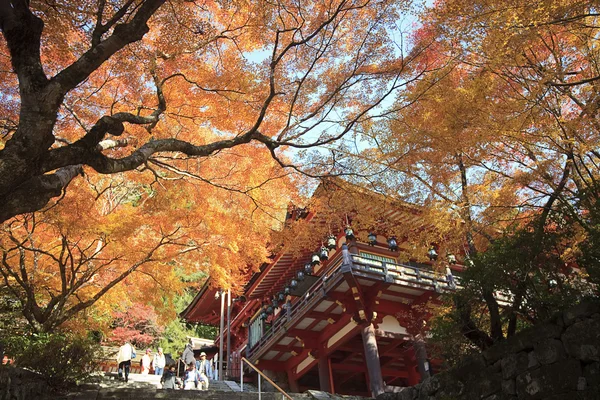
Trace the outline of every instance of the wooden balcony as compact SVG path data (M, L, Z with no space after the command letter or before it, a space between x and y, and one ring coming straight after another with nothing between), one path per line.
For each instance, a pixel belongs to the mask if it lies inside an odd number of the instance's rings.
M292 328L303 325L303 321L310 313L323 308L320 304L326 302L330 304L350 289L343 274L351 274L357 281L358 285L368 288L380 283L386 287L386 292L381 299L391 305L397 303L399 311L403 305L409 304L416 298L427 292L440 293L444 291L454 289L448 283L444 275L431 271L412 266L375 260L357 254L348 254L349 258L344 262L342 254L338 253L337 260L333 260L332 266L287 310L282 310L270 325L266 324L258 317L251 321L249 327L249 341L247 351L247 357L254 362L260 359L262 355L284 338ZM323 315L324 318L331 317L336 318L343 310L343 306L330 311L330 315ZM327 321L322 322L310 330L318 331L328 325Z

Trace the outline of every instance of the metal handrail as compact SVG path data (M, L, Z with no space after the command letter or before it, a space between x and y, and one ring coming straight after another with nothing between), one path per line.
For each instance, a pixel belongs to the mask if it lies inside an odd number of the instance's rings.
M266 380L272 385L283 395L283 399L287 398L289 400L295 400L290 396L282 389L255 366L248 360L244 357L241 357L240 364L240 391L243 392L243 381L244 369L243 364L245 361L247 365L259 374L258 381L258 399L261 400L261 376Z

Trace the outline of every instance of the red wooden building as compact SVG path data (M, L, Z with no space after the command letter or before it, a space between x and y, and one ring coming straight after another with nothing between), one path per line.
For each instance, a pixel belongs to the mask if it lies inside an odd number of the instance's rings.
M332 393L374 396L394 386L411 386L428 376L432 367L421 334L426 314L421 306L444 291L451 289L445 273L435 273L430 264L400 263L397 240L372 233L364 243L356 239L354 233L347 230L327 239L327 245L318 250L310 249L300 253L281 251L249 278L242 294L232 303L230 331L231 337L231 361L227 372L232 376L239 376L239 357L245 357L263 371L268 372L275 381L293 392L318 389ZM217 295L218 291L206 284L182 315L189 321L218 324L220 315L220 300ZM419 213L413 208L388 211L387 219L398 223L418 225ZM303 212L300 216L308 224L320 224L315 214ZM293 212L287 217L298 218L298 212Z

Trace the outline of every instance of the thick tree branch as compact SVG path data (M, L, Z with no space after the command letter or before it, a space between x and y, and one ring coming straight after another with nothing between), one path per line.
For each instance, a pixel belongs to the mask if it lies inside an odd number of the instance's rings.
M36 91L46 86L48 81L42 67L40 55L40 41L42 32L44 25L43 21L32 13L29 8L28 1L24 0L5 0L0 2L0 27L7 42L11 57L11 61L19 80L19 86L21 94L28 94Z
M53 173L34 177L25 182L3 198L3 205L0 209L0 221L4 221L15 215L37 211L43 208L52 198L60 195L74 177L82 173L82 165L71 165L73 166L64 167Z

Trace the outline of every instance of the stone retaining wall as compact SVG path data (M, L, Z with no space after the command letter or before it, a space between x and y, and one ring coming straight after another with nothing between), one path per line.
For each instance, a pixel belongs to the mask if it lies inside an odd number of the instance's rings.
M506 341L498 344L479 355L466 359L457 367L436 375L413 387L405 388L395 393L383 393L376 400L541 400L600 400L600 303L583 303L575 307L558 314L548 322L523 331Z
M4 366L0 365L0 400L16 400L39 399L49 392L49 388L45 381L36 373L25 370L14 368L10 366Z

